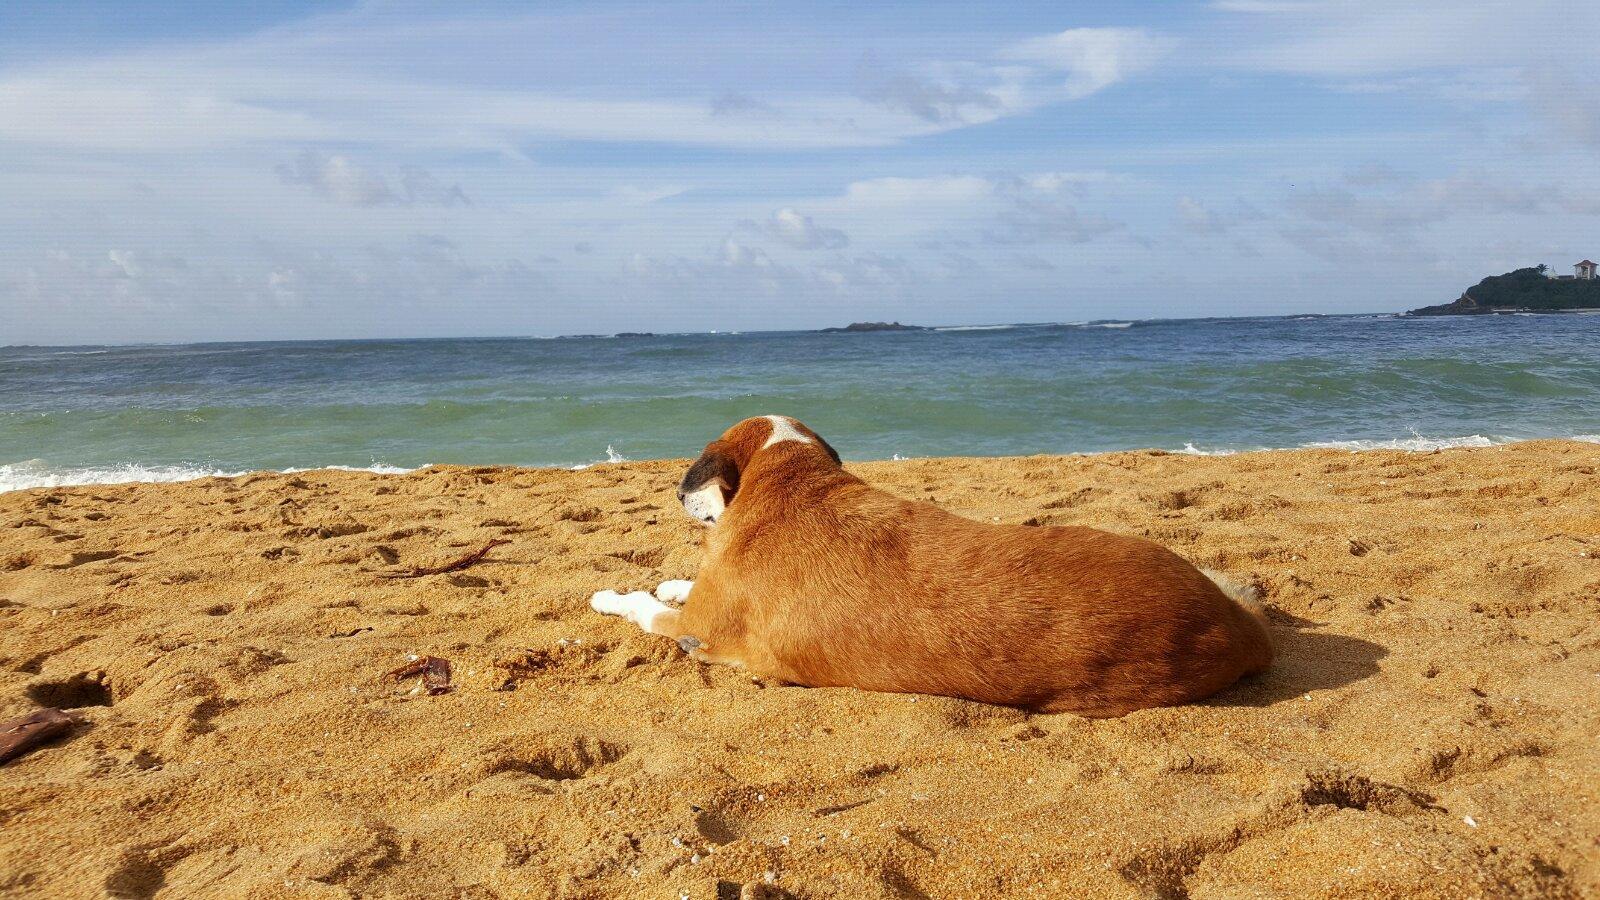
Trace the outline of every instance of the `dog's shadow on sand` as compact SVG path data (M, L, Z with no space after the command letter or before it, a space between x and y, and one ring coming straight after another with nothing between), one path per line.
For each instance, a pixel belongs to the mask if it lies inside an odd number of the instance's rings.
M1215 696L1209 703L1222 706L1265 706L1302 697L1309 692L1343 687L1375 674L1388 651L1380 645L1364 639L1320 631L1323 624L1271 609L1270 614L1277 655L1266 673L1244 679L1234 686Z

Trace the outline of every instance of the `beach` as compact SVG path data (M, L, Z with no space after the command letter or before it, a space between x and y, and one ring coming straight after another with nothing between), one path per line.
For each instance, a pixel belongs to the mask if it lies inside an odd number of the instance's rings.
M1101 720L1034 714L947 698L794 687L690 661L670 642L588 609L596 589L640 590L696 574L702 534L672 494L685 460L601 464L580 470L445 466L398 474L326 470L0 492L0 719L51 705L79 720L67 736L0 767L0 897L858 897L1556 897L1600 894L1600 444L1551 440L1421 452L1309 449L1208 456L1154 451L851 463L848 468L880 488L989 522L1092 526L1156 539L1192 561L1259 587L1280 649L1274 669L1200 704ZM450 690L432 694L395 670L428 655L451 662ZM388 578L447 565L500 539L480 560L440 574Z

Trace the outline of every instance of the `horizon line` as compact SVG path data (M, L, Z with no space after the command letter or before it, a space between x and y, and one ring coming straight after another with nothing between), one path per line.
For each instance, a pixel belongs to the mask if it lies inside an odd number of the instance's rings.
M394 342L599 339L614 339L622 335L663 337L841 333L824 330L843 326L822 326L810 328L792 328L676 331L670 332L632 331L577 333L548 335L534 334L478 334L377 337L325 337L183 341L147 341L69 344L41 343L0 344L0 350L37 349L174 347L252 344L361 343ZM907 326L908 330L936 331L962 328L985 329L1089 325L1112 322L1142 323L1315 318L1344 318L1380 315L1404 316L1403 311L1374 310L1361 312L1327 313L1295 313L1169 317L1116 317L1063 321L979 323L956 323ZM858 334L903 332L853 332Z

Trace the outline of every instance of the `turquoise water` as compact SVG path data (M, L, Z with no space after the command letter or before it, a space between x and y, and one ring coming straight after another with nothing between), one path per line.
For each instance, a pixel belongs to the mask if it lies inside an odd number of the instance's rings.
M690 456L731 422L751 414L790 413L822 433L848 459L1081 452L1150 447L1208 452L1312 445L1420 447L1600 433L1600 316L1522 316L1428 319L1350 316L1101 323L861 334L786 333L58 348L0 347L0 488L334 465L407 468L436 463L574 466L603 460Z

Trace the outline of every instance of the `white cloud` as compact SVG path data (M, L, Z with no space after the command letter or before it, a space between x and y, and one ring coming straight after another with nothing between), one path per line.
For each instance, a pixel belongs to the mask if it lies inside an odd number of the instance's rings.
M446 187L426 170L415 166L401 167L398 179L398 189L392 189L387 178L364 167L342 154L328 154L307 148L293 162L279 165L275 170L283 182L308 188L326 199L349 206L368 207L388 204L471 205L469 200L459 186Z
M801 148L877 145L943 129L907 116L873 116L871 107L851 98L790 98L784 105L785 127L713 112L703 102L566 97L538 91L463 87L404 81L386 75L345 70L326 60L309 60L297 71L222 65L178 55L160 60L131 58L81 64L0 80L0 141L87 149L162 152L323 141L511 153L519 141L558 139L659 142L730 147L780 146Z
M728 237L711 254L703 256L653 256L641 253L632 254L625 265L626 285L653 296L695 296L727 316L747 316L746 301L753 300L819 303L818 309L835 309L850 299L894 297L921 279L913 267L900 258L876 253L833 256L823 261L803 265L779 262L762 249ZM770 307L755 309L756 314L771 313Z
M1533 67L1527 74L1526 81L1532 107L1564 137L1590 149L1600 149L1600 81L1593 77L1578 77L1570 68L1546 64Z
M730 91L717 96L711 103L711 115L716 116L770 118L778 116L779 112L775 107L758 99L742 93Z
M1486 68L1529 65L1539 60L1584 54L1592 42L1583 28L1573 28L1574 5L1560 0L1481 0L1469 4L1446 0L1414 0L1404 3L1373 0L1298 3L1238 1L1213 5L1221 11L1246 15L1222 34L1234 52L1219 47L1219 55L1245 67L1317 75L1350 77L1417 72L1431 69L1479 72Z
M122 278L135 279L141 276L143 270L138 264L135 252L112 249L107 252L108 258L120 273Z
M1066 76L1060 86L1066 98L1081 98L1104 89L1151 67L1176 45L1173 39L1135 28L1076 28L1019 42L1001 53L1004 58L1037 66Z
M1525 100L1529 92L1525 76L1521 70L1513 66L1496 67L1420 75L1400 75L1332 82L1329 86L1341 92L1359 94L1407 94L1432 98L1470 108L1486 102L1507 103Z
M916 283L920 278L915 269L903 259L879 253L867 253L837 260L830 264L818 267L817 274L824 281L837 289L848 289L852 288L869 290L905 288Z
M809 201L811 208L825 211L852 231L869 231L879 236L915 237L924 242L932 235L943 236L933 242L942 249L954 237L996 244L1030 244L1046 242L1086 243L1124 229L1122 223L1082 206L1092 187L1115 184L1116 179L1102 172L1046 171L988 176L956 175L875 178L850 183L840 197Z
M1049 242L1076 244L1088 243L1122 229L1123 224L1097 212L1085 211L1077 200L1082 197L1085 178L1068 176L1062 173L1045 173L1036 175L1001 179L996 182L995 190L1002 203L995 222L981 231L985 240L997 244L1033 244Z
M1228 0L1212 4L1223 16L1221 26L1200 42L1210 65L1316 77L1326 86L1345 93L1391 95L1399 99L1448 105L1472 117L1470 140L1482 144L1514 138L1531 122L1540 132L1525 144L1523 156L1593 151L1600 141L1600 62L1592 33L1570 0L1481 0L1471 3L1435 0L1394 3L1387 0L1342 0L1323 2Z
M651 204L678 196L684 193L688 188L680 185L666 185L650 187L641 187L634 185L623 185L611 191L611 197L628 206L641 206Z
M547 277L516 259L497 262L472 261L448 240L420 235L398 243L337 252L260 243L246 252L190 258L124 248L101 250L59 247L0 267L0 319L25 309L51 309L54 320L33 320L30 340L70 343L216 338L220 334L266 339L301 337L401 336L434 333L471 333L475 320L528 321L519 311L538 304L551 290Z
M796 249L808 250L825 249L833 250L845 248L849 243L849 236L840 229L818 225L811 216L802 214L791 207L785 207L776 211L766 220L760 222L748 221L742 224L748 229L765 235Z
M678 97L645 84L628 85L605 77L603 59L562 86L505 84L503 80L462 78L416 66L409 77L374 62L395 51L395 30L357 17L327 17L290 33L270 32L224 42L165 47L158 53L133 53L58 63L0 75L0 141L71 148L165 152L331 142L519 154L521 143L544 140L645 141L702 146L809 148L885 145L1018 114L1100 90L1150 65L1168 42L1138 29L1074 29L1021 42L990 58L923 61L904 71L871 70L856 91L840 93L838 81L813 77L756 99L746 92L727 91L709 104L695 90ZM475 53L477 43L494 38L495 21L465 17L439 30L428 56Z
M1292 246L1317 259L1342 268L1365 272L1385 268L1410 268L1435 265L1439 255L1411 237L1391 237L1386 239L1338 228L1297 225L1281 229L1280 236Z
M1000 96L979 84L966 83L950 77L938 78L902 72L887 72L868 58L858 67L856 95L867 102L891 110L908 114L924 121L939 124L959 124L988 121L1002 114L1005 105ZM984 81L990 80L991 72L968 69L969 73Z
M471 202L459 185L445 185L436 179L432 173L421 167L409 165L401 167L398 179L400 194L406 203L449 206L454 205L471 205Z
M278 175L285 183L305 186L333 201L355 206L373 206L394 201L395 197L385 179L366 170L342 155L326 155L307 149L291 164L282 164L277 169Z
M1261 14L1275 14L1304 12L1329 5L1327 0L1215 0L1209 5L1218 11Z
M1001 212L994 224L983 231L984 238L994 244L1034 244L1052 242L1083 244L1111 234L1123 228L1122 223L1096 213L1086 213L1073 204L1059 201L1049 202L1031 200L1018 202L1013 208Z
M1190 196L1182 195L1177 199L1176 204L1179 223L1185 230L1197 234L1217 234L1226 230L1226 226L1214 212L1202 202Z
M850 182L840 200L824 205L856 212L870 211L888 212L913 206L923 211L942 207L964 209L993 193L994 185L990 179L975 176L952 175L924 177L883 177Z
M240 145L260 141L302 142L336 137L332 126L307 112L246 101L206 87L206 78L190 71L193 81L168 76L147 78L142 66L129 71L114 67L87 65L80 69L70 68L0 79L0 140L103 151L182 151Z
M1341 179L1292 190L1283 207L1288 214L1271 217L1270 231L1303 253L1354 272L1377 273L1385 270L1413 281L1429 272L1443 276L1428 287L1434 297L1458 290L1484 275L1541 262L1567 263L1592 253L1583 242L1587 220L1600 209L1587 195L1564 184L1523 180L1518 174L1465 171L1439 177L1418 177L1369 166L1349 172Z
M991 59L926 62L910 71L888 71L869 57L858 67L856 96L871 104L941 127L975 124L1030 111L1059 102L1085 98L1151 68L1176 45L1175 39L1140 28L1075 28L1021 40L999 49Z
M1343 185L1324 185L1295 190L1288 200L1289 208L1312 221L1382 236L1397 236L1437 222L1459 220L1469 216L1532 216L1571 207L1570 196L1552 186L1533 186L1514 179L1469 173L1430 179L1394 178L1373 183L1359 171Z

